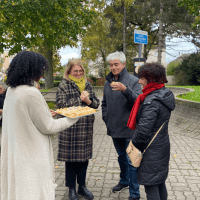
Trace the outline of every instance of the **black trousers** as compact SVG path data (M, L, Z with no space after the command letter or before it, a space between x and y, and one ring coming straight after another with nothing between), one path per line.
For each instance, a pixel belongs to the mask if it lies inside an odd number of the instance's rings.
M144 185L146 194L147 194L147 200L167 200L167 191L166 186L164 181L162 184L149 186Z
M85 186L86 173L88 165L88 160L85 162L65 162L65 183L66 187L75 188L76 186L76 179L79 186Z

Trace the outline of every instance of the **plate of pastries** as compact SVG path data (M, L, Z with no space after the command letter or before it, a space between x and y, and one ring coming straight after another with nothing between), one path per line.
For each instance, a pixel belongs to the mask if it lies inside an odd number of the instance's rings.
M86 116L93 114L97 114L96 113L100 111L95 109L94 109L87 106L86 107L80 106L77 107L73 106L73 107L58 109L54 112L58 112L57 113L66 117L72 118L76 118Z

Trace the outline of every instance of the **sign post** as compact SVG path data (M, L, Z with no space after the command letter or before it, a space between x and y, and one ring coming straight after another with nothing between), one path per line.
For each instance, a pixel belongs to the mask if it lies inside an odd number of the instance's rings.
M134 43L138 43L139 47L139 49L138 58L134 58L134 75L139 78L138 71L140 66L144 64L146 60L144 59L146 58L141 58L142 44L148 44L148 32L135 29L134 32Z
M143 31L135 29L134 32L134 42L140 44L148 44L148 32L147 31Z

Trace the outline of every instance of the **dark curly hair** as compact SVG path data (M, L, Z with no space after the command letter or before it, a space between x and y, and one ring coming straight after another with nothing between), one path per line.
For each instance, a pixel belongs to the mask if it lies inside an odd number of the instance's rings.
M48 68L48 63L46 59L40 54L35 52L27 51L22 51L16 55L10 64L8 69L6 73L7 77L7 83L12 89L12 87L16 87L20 85L28 85L32 86L34 82L34 81L38 81L44 74L45 70L46 72Z
M163 66L158 63L147 63L143 65L139 68L138 73L138 74L140 78L145 78L149 84L149 82L155 82L160 84L162 83L166 83L168 82L166 78L166 72L164 66Z

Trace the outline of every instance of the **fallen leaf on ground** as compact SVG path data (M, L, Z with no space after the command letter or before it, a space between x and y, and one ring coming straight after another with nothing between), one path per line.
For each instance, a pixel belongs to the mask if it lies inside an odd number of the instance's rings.
M174 155L174 157L177 157L177 155Z
M58 166L55 166L55 168L58 168Z

